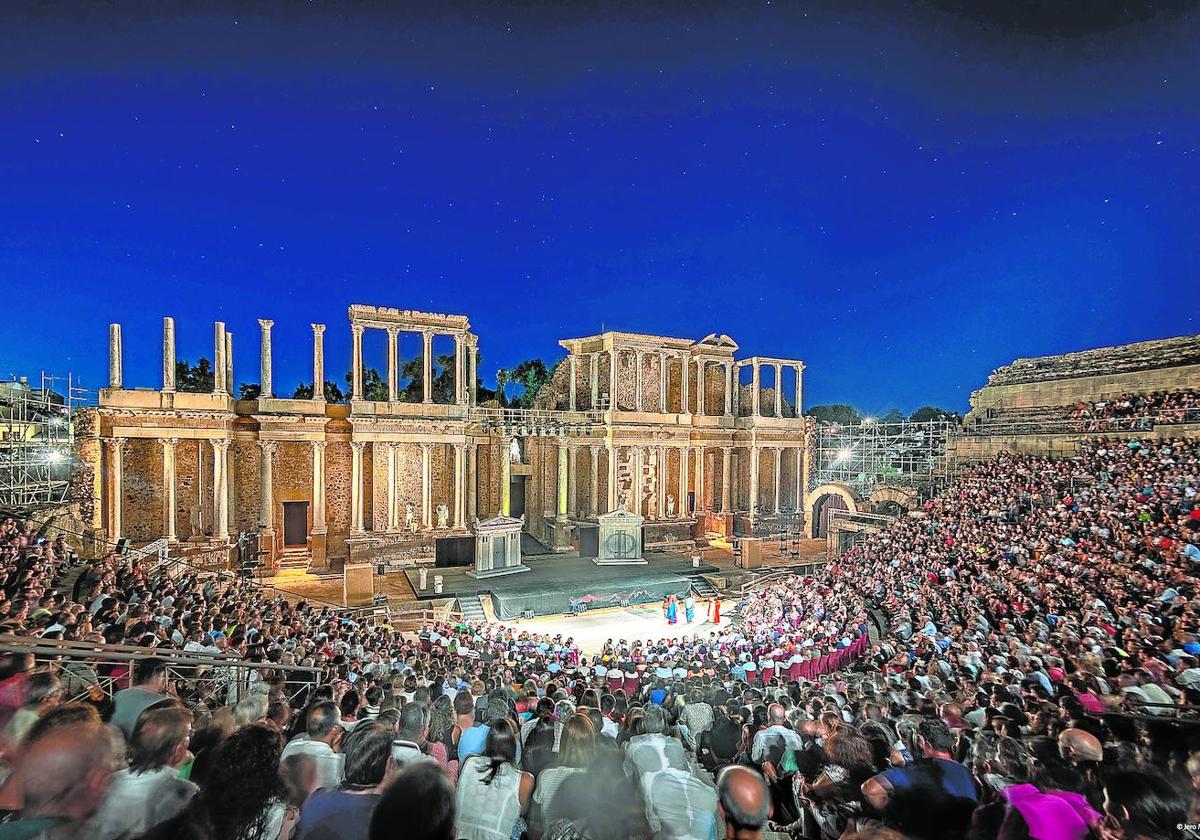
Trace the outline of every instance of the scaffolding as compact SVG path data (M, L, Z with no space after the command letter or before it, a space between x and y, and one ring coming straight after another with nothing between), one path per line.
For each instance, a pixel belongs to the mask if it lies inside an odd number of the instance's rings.
M956 470L954 444L960 432L959 422L951 420L933 420L924 422L883 423L875 421L866 421L855 424L821 424L817 426L814 467L809 477L809 489L833 482L845 484L866 499L877 486L887 484L913 487L922 491L936 489L952 478Z
M21 513L62 505L68 501L72 466L74 435L74 412L83 400L85 392L75 384L71 377L61 378L42 373L39 388L31 387L26 377L0 382L0 508ZM61 394L54 389L57 380L66 384Z

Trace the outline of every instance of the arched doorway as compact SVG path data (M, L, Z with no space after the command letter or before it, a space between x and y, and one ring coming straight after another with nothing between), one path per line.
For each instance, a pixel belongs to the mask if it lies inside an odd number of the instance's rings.
M846 502L840 495L833 493L828 493L819 497L814 503L812 512L813 538L825 538L828 534L828 524L831 514L835 511L848 509Z
M861 499L846 485L835 481L816 487L805 495L805 508L809 516L809 536L813 538L823 538L827 536L829 516L836 510L847 510L857 513L860 509Z

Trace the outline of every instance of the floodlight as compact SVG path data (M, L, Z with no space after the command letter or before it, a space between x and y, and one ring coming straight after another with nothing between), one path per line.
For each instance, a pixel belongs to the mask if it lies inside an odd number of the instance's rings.
M838 460L849 460L853 454L853 450L849 448L844 448L838 451Z

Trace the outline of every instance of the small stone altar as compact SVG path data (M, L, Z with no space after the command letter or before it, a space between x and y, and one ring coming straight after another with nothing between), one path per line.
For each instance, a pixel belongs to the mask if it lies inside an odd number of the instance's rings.
M598 556L593 562L597 565L644 565L648 562L643 557L643 548L642 533L643 517L621 508L598 517Z
M525 517L516 518L500 515L481 521L476 519L473 530L475 534L475 568L466 574L474 578L486 578L531 571L521 563L521 537Z

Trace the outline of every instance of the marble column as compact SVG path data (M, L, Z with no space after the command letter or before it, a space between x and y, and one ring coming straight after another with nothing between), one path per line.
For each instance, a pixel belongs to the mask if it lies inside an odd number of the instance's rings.
M109 327L109 389L121 389L123 385L123 355L121 325L113 322Z
M163 536L172 542L176 541L176 527L175 523L176 503L176 446L178 442L177 438L159 439L162 449L163 483Z
M387 442L386 447L386 478L387 530L392 532L400 530L400 501L398 497L397 468L397 459L399 444L395 442Z
M229 384L227 380L227 369L225 357L226 352L225 323L217 321L214 326L214 357L213 364L214 386L213 393L217 395L229 395Z
M429 330L422 333L423 344L422 359L422 370L423 402L428 404L433 402L432 389L432 342L433 334Z
M123 526L123 456L126 445L126 438L104 438L103 442L108 458L108 485L107 489L108 505L108 538L110 542L115 542L121 538Z
M591 402L589 408L594 411L597 407L599 402L599 354L592 352L589 356L590 374Z
M615 347L610 350L610 372L609 395L609 407L611 411L616 411L618 407L617 396L617 383L618 351Z
M228 458L229 440L218 439L211 442L213 453L213 482L214 538L228 542L229 536L228 509L229 505Z
M633 477L631 494L633 507L632 511L639 515L644 515L643 508L643 495L644 491L643 480L645 450L641 445L631 448L630 454Z
M476 341L472 340L470 344L469 379L468 383L469 405L473 407L477 405L478 361L478 349Z
M465 360L464 347L465 335L456 333L454 337L455 345L455 369L454 373L455 393L454 404L462 406L465 402L467 391L465 384Z
M796 376L795 394L794 405L795 417L799 418L803 415L801 402L802 390L802 372L804 367L801 363L795 366Z
M782 409L783 400L782 393L782 366L779 362L774 364L775 388L775 417L779 418L783 416Z
M387 338L387 376L388 402L394 402L398 400L398 343L399 327L390 326L386 328Z
M478 478L477 473L478 445L473 442L468 445L467 452L468 456L467 497L467 519L468 523L474 522L477 516L477 500Z
M740 384L740 373L741 363L734 363L732 374L732 413L735 417L740 416L740 405L741 401Z
M363 455L366 444L364 441L351 441L351 529L352 533L360 533L364 531L364 519Z
M162 391L170 394L176 390L176 354L175 323L172 317L168 316L163 318Z
M760 416L760 387L761 383L759 362L755 359L752 363L752 409L751 414L754 418Z
M759 470L759 447L752 443L750 447L750 472L749 503L750 513L752 517L757 515L758 510Z
M590 444L589 448L590 462L589 515L594 517L598 514L599 510L598 489L599 491L598 468L599 446Z
M432 489L432 457L433 443L421 443L422 457L421 473L422 483L422 523L425 528L432 528L434 523L433 516Z
M572 445L568 447L567 512L571 517L579 517L578 502L577 480L578 462L577 453L578 451L576 446Z
M362 347L364 328L361 324L351 324L352 338L352 389L351 396L352 400L363 400L363 351Z
M322 534L326 532L326 518L325 455L326 441L311 441L313 466L312 477L312 534Z
M724 407L724 414L730 417L733 413L733 393L734 389L733 370L733 366L731 361L727 361L725 365L726 381Z
M732 476L731 461L732 451L731 447L722 447L722 478L721 501L721 509L722 513L726 513L731 512L732 508L731 499L731 484Z
M658 446L656 454L656 472L655 476L656 498L656 519L666 519L667 473L667 458L665 446Z
M639 350L634 352L635 364L635 409L639 412L643 410L644 405L643 390L643 374L644 356L643 351Z
M696 387L697 391L696 402L697 407L696 414L700 416L705 416L705 410L705 360L702 358L697 358L697 382Z
M779 514L781 510L781 484L782 448L776 447L774 451L774 513Z
M257 319L260 327L260 399L269 399L273 397L272 367L272 351L271 330L275 321L268 319Z
M569 470L568 457L568 451L565 441L559 440L557 447L557 472L556 495L556 513L559 521L565 521L567 517L568 501L568 492L567 487Z
M226 374L225 378L227 391L232 395L236 395L235 386L233 354L233 333L227 330L225 334L225 358Z
M577 385L576 381L577 375L577 361L575 353L571 352L568 358L569 370L569 397L568 406L570 411L577 411Z
M260 439L258 443L260 450L260 502L259 523L264 532L271 532L275 529L274 515L273 484L273 464L278 442L270 439L265 440Z
M669 409L668 391L669 389L669 377L668 358L665 352L658 353L659 367L659 391L660 393L659 406L660 413L667 413Z
M680 383L681 389L681 413L687 415L691 415L689 387L690 379L690 366L687 355L680 356L681 366L681 379Z
M325 329L325 324L310 324L313 331L313 389L312 400L323 402L325 401L324 383L325 379L324 368L323 336Z
M695 502L695 508L698 513L707 510L704 485L705 461L705 448L702 446L696 448L696 471L694 484Z
M678 449L678 494L676 510L679 517L686 518L690 512L688 508L689 474L689 448L685 446Z
M800 514L803 504L803 463L804 447L793 447L796 457L795 471L794 480L795 484L794 499L794 507L797 513Z
M465 525L466 497L466 449L465 444L457 443L453 445L455 473L455 497L454 501L453 522L455 529L462 529Z
M607 448L607 462L608 484L607 488L608 502L608 513L617 509L618 502L617 483L617 451L615 446L610 443Z
M501 435L499 454L501 467L500 490L501 503L500 508L500 515L511 516L511 459L510 455L511 439L506 435Z

